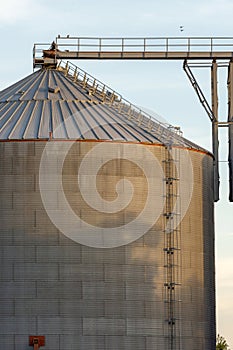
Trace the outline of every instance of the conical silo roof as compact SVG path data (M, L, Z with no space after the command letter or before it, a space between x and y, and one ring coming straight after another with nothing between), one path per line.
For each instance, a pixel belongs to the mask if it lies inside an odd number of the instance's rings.
M60 65L56 68L42 68L0 92L0 140L9 140L52 139L79 139L110 140L164 144L170 139L174 142L187 147L201 149L198 146L176 134L167 127L133 106L119 95L77 67L70 70L68 65L64 66Z

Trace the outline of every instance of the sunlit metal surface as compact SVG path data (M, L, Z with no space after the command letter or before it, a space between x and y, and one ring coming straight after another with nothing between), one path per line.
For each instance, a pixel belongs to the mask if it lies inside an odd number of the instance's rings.
M168 137L172 137L173 142L192 148L201 149L200 147L173 132L169 126L154 120L147 115L128 104L113 92L106 91L102 94L102 90L93 92L93 85L83 80L83 77L74 81L74 77L66 74L67 70L61 69L44 69L37 71L13 85L0 92L0 139L5 140L36 139L84 139L107 140L118 140L135 142L161 143L165 142ZM72 129L66 122L67 118L72 118ZM84 132L88 125L89 133Z

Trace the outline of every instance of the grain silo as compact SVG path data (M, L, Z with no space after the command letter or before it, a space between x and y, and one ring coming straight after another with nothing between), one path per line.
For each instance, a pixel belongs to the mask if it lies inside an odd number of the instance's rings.
M122 99L119 95L79 69L72 69L72 65L62 63L56 67L45 67L0 92L0 113L1 229L0 338L1 348L7 350L23 350L32 348L29 344L29 336L45 336L45 349L52 350L198 350L215 349L214 239L212 157L208 152L180 136L174 129L154 121Z

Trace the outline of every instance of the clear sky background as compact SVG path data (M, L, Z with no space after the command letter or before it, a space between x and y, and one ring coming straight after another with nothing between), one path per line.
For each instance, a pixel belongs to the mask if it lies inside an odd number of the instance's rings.
M32 72L32 50L34 42L52 42L58 34L77 36L117 36L121 37L136 36L176 36L180 37L199 36L233 36L233 0L227 0L123 0L105 0L93 1L67 0L63 1L33 0L0 0L0 26L1 40L0 67L0 90L1 90ZM76 61L75 64L92 74L119 92L127 99L136 104L156 112L173 125L179 125L184 132L184 136L206 148L211 150L211 129L209 120L198 100L183 70L181 61ZM217 331L223 335L233 350L233 334L232 330L233 308L233 205L228 202L228 178L227 157L227 131L224 127L220 134L220 139L221 200L215 205L216 237L217 302ZM220 120L227 121L226 70L221 67L219 77L220 105ZM210 87L209 74L207 68L196 72L201 85L208 98L210 95ZM181 25L185 27L182 33L179 28Z

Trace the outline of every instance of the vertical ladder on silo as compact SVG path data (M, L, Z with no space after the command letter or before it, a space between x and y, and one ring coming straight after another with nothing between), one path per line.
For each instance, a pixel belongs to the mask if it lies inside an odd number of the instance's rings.
M166 318L165 316L165 333L167 341L166 350L181 350L181 329L180 325L181 319L181 300L180 296L181 284L181 240L180 217L180 206L179 183L179 176L180 156L181 148L172 146L172 142L168 142L165 146L165 154L163 164L165 177L164 180L164 193L165 199L164 222L164 278L164 301Z

